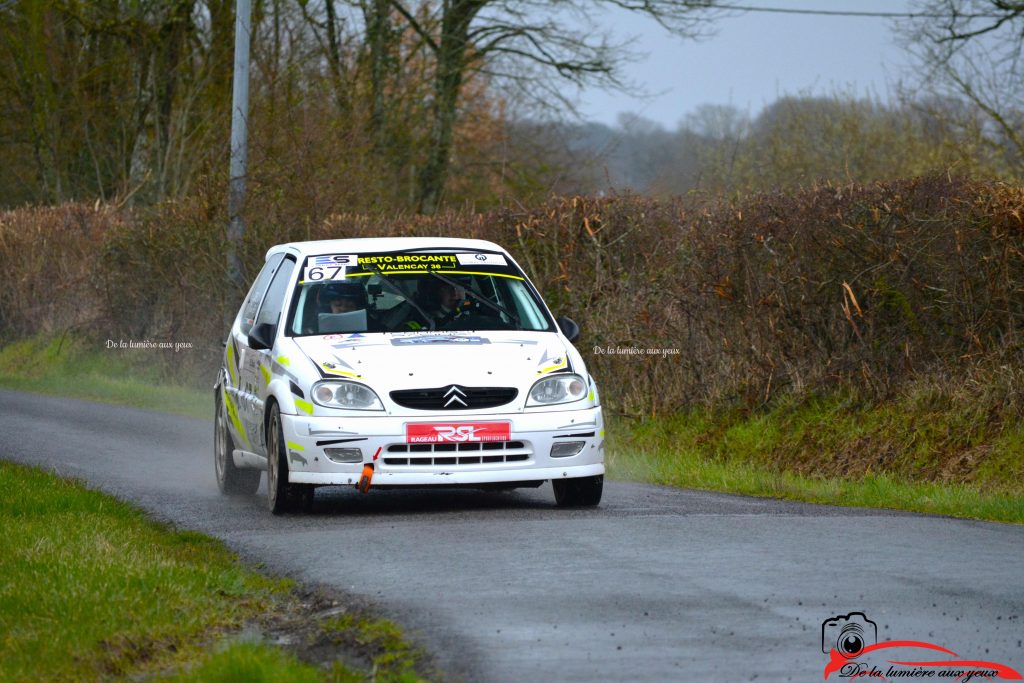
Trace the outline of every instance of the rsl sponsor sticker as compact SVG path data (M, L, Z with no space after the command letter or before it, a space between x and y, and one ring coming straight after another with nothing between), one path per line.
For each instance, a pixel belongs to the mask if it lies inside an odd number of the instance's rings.
M310 282L341 280L346 279L348 267L355 267L358 263L358 256L350 254L329 254L309 257L303 276L303 281Z
M469 423L414 423L406 425L406 442L411 444L420 443L452 443L475 442L498 442L509 441L511 437L510 422L473 422Z

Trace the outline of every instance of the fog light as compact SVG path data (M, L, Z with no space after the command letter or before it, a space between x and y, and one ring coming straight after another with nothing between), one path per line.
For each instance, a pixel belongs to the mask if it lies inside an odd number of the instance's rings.
M555 458L570 457L578 454L584 447L586 443L585 441L566 441L564 442L557 442L552 445L550 453L550 457Z
M362 454L360 448L325 448L324 452L327 458L336 463L343 464L358 463L362 462Z

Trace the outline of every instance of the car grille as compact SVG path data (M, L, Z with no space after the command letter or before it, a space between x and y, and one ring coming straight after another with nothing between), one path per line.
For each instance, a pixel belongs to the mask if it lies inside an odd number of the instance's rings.
M383 459L385 465L394 466L476 465L483 464L523 462L530 460L532 452L528 445L521 441L500 442L447 443L425 444L397 444L388 446L387 453Z
M467 387L453 384L444 387L391 391L390 396L394 402L403 407L422 410L470 410L496 407L509 403L515 399L518 394L518 389L513 387Z

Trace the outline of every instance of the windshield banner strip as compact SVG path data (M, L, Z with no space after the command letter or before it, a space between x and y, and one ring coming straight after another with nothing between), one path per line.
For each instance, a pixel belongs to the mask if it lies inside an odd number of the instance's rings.
M381 271L385 274L399 274L407 272L420 273L435 271L446 273L481 275L496 275L523 279L522 274L504 255L476 253L435 253L382 252L376 253L319 255L307 257L308 268L319 268L315 277L303 277L304 281L336 278L326 278L321 271L327 267L322 264L332 259L343 260L331 266L339 270L344 269L345 273L339 279Z
M446 270L438 270L440 274L473 275L501 277L523 281L525 278L521 276L496 272L485 272L458 270ZM420 274L430 272L425 268L417 270L390 270L384 269L380 271L383 275ZM375 275L376 271L370 272L349 273L348 277L357 277ZM303 281L298 284L304 284Z

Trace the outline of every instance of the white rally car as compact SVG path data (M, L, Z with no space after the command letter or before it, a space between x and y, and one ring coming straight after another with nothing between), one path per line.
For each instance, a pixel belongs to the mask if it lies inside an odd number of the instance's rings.
M311 504L315 486L348 484L359 488L428 487L510 488L538 486L550 479L559 506L593 506L601 502L604 468L604 426L597 387L572 343L580 331L568 318L555 319L513 258L498 245L480 240L437 238L378 238L291 243L272 247L234 322L216 385L215 467L219 488L225 493L255 493L266 469L269 508L274 513Z

